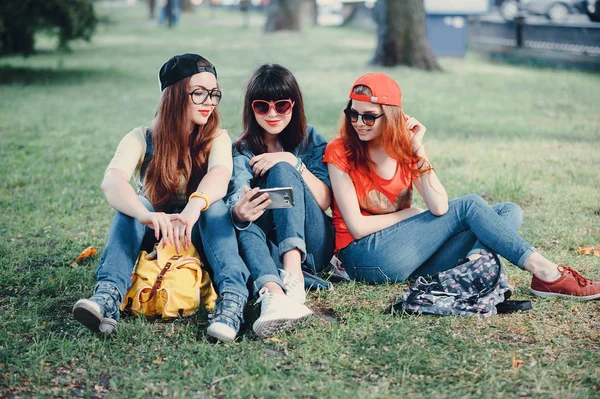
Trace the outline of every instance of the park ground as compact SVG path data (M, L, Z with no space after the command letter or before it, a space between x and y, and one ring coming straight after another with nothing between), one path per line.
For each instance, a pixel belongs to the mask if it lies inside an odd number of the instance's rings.
M216 64L224 96L221 107L224 126L234 138L240 131L242 97L251 72L263 62L279 62L294 71L303 91L309 122L328 139L334 138L351 83L362 73L380 69L397 79L403 89L405 110L427 125L426 143L431 160L452 198L471 193L481 194L488 202L515 201L526 212L521 234L550 258L572 266L589 276L600 280L600 258L575 253L581 245L600 245L600 113L600 76L590 73L495 64L472 52L464 59L441 59L444 73L429 73L401 67L384 69L367 66L376 46L374 34L349 28L319 28L306 25L300 33L263 34L260 15L253 15L251 27L243 29L241 16L231 11L201 9L183 16L182 24L171 31L148 22L144 6L107 2L98 4L98 11L113 23L101 26L91 43L75 43L70 53L55 52L53 39L39 37L37 54L28 58L8 57L0 58L0 236L0 397L289 397L376 398L401 397L526 397L591 398L600 396L600 302L535 299L532 311L486 319L393 315L386 311L407 287L405 283L378 287L359 283L336 284L334 291L310 293L308 304L321 314L306 325L262 342L248 327L234 343L216 344L206 339L206 314L164 324L129 318L119 323L118 332L110 337L96 337L73 320L69 312L76 299L91 296L99 255L70 266L81 250L91 245L103 249L112 213L99 188L105 168L124 133L152 119L159 95L157 70L173 54L196 51ZM529 274L509 265L509 278L519 299L528 299Z

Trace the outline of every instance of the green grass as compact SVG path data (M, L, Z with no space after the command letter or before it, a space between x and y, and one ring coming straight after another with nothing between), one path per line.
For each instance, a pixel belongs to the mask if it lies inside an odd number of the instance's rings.
M216 64L224 94L222 105L223 125L234 137L240 132L242 95L251 72L263 62L280 62L296 74L304 94L309 122L328 138L334 137L351 82L363 73L374 69L366 65L375 48L375 36L358 30L306 27L301 33L262 34L260 16L253 15L253 26L243 30L241 16L221 11L213 15L205 7L183 17L182 25L170 31L156 27L146 20L146 8L111 2L99 3L99 12L116 22L102 27L91 43L74 44L71 54L55 53L52 39L40 37L37 56L0 58L0 234L0 397L278 397L378 398L383 397L597 397L600 393L600 304L537 299L531 312L482 320L475 319L392 316L384 311L407 288L405 284L376 287L355 283L336 286L336 291L311 294L308 304L325 315L296 330L263 343L249 329L233 344L214 344L205 339L206 314L171 323L153 323L133 318L120 323L116 335L106 338L94 336L71 319L70 308L77 299L91 295L98 256L81 262L75 270L69 266L82 249L92 244L102 250L112 214L99 189L104 170L123 134L152 118L158 98L157 70L163 62L176 53L198 52ZM463 60L440 60L445 72L433 74L399 67L384 70L398 80L404 92L405 110L426 124L428 152L451 197L472 193L482 194L491 202L511 200L523 206L526 220L520 233L552 259L572 265L592 278L600 279L599 259L574 254L578 245L600 244L600 154L599 76L588 73L493 64L474 53ZM510 281L517 286L517 298L528 298L529 275L510 266ZM512 356L525 362L513 370Z

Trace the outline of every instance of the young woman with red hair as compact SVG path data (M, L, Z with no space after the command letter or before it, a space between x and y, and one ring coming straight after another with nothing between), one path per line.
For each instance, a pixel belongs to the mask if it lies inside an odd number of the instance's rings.
M178 252L192 243L200 253L204 254L213 273L213 281L219 294L215 311L209 323L208 334L225 342L235 338L243 321L243 312L248 296L246 285L250 273L238 253L237 240L227 207L223 201L232 172L231 141L227 132L219 127L218 105L222 95L218 85L216 69L209 61L196 54L185 54L173 57L162 66L159 73L161 95L156 116L151 127L137 127L122 139L111 162L105 172L102 188L108 202L117 212L110 229L106 246L97 271L97 281L92 298L79 300L73 307L73 317L92 331L110 333L116 326L119 315L119 307L131 283L131 273L141 248L150 250L156 241L173 244ZM139 188L137 194L128 182L133 178Z
M566 297L588 300L600 298L600 283L587 279L571 268L553 263L539 253L517 233L522 221L522 210L514 203L502 203L490 207L479 195L469 195L449 201L447 194L428 158L423 142L426 129L416 118L405 115L402 108L402 94L399 86L393 79L383 73L372 73L361 76L352 87L339 137L329 143L323 160L327 163L334 195L333 222L336 232L336 249L343 266L351 278L374 283L396 282L423 275L430 275L453 267L457 260L466 256L472 260L489 251L497 252L519 267L533 273L530 291L535 295ZM411 206L413 187L417 189L428 209L424 211Z

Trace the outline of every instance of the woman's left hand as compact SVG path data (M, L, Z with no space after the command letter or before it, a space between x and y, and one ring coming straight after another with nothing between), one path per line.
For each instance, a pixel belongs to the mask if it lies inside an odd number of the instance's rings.
M417 152L422 145L422 141L426 131L426 127L414 117L408 117L407 121L406 121L408 129L411 131L411 135L410 139L413 152Z
M298 159L292 153L288 152L278 152L276 153L265 153L255 156L251 158L249 164L253 171L254 176L262 176L268 172L276 163L282 162L286 162L295 167L298 161Z
M190 206L186 206L184 210L179 215L179 219L173 222L174 242L177 254L178 253L179 255L182 244L184 250L187 250L191 244L192 230L199 218L200 214L199 210L195 209Z

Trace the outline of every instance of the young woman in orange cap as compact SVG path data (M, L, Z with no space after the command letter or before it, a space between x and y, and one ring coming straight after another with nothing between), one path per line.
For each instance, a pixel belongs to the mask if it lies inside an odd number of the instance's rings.
M447 194L428 158L423 141L426 129L420 121L403 113L401 89L393 79L383 73L371 73L362 76L353 84L339 136L328 144L324 158L327 163L334 195L333 210L333 222L336 232L336 249L343 266L351 278L374 283L396 282L422 275L430 275L453 267L459 258L467 257L472 260L489 251L500 254L522 269L530 271L533 275L530 289L535 295L567 297L588 300L600 298L600 283L587 279L571 268L553 263L545 258L517 234L522 220L522 210L514 203L502 203L490 207L479 195L469 195L449 201ZM417 189L428 209L424 211L411 206L413 187Z
M156 116L151 127L138 127L124 137L105 173L102 188L108 202L116 211L97 273L97 281L92 298L79 300L73 307L73 317L92 331L110 333L116 326L119 315L119 307L131 283L131 273L143 243L151 250L152 244L160 239L173 244L178 251L193 242L197 250L204 253L213 272L213 281L220 296L206 333L220 340L232 341L239 331L248 295L246 284L250 273L238 253L237 240L227 207L222 199L225 195L232 172L231 141L227 132L219 127L218 105L222 96L217 80L216 68L207 59L195 54L184 54L173 57L164 64L159 72L161 94ZM139 188L137 194L129 183L133 177Z

